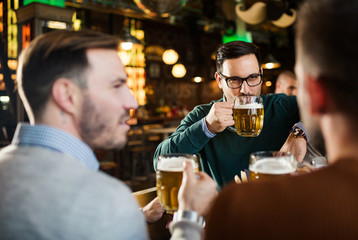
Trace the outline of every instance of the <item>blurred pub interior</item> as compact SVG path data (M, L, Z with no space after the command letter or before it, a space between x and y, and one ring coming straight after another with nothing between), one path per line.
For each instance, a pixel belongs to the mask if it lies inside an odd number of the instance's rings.
M128 143L124 150L112 150L94 149L95 153L100 161L102 170L126 182L134 191L153 186L155 182L155 176L152 164L152 157L156 147L160 141L174 131L179 122L194 106L221 98L222 94L214 79L215 67L215 51L224 42L235 40L251 41L260 46L262 61L271 55L281 63L280 68L264 70L263 94L273 93L277 75L284 70L293 70L294 58L293 23L286 26L273 24L284 15L289 19L294 19L294 12L301 1L298 0L165 0L2 0L0 4L0 29L1 41L0 54L1 72L0 77L1 147L10 144L17 122L27 121L27 117L17 93L16 78L17 59L20 52L36 36L54 29L88 29L121 36L124 41L130 33L133 46L122 46L119 54L126 67L128 78L128 85L139 103L140 107L131 113L132 117L131 121L132 127L129 133ZM239 3L242 11L254 10L261 6L259 14L263 19L257 20L255 24L250 23L255 13L245 13L239 18L237 11Z

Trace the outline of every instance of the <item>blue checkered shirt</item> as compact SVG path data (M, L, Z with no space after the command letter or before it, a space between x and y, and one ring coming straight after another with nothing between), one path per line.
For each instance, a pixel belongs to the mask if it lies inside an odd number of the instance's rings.
M89 146L77 138L70 134L60 129L44 125L32 125L25 123L19 123L16 130L12 143L17 145L24 146L38 146L48 148L68 155L72 157L82 164L85 167L92 170L98 171L99 167L99 163L95 155Z

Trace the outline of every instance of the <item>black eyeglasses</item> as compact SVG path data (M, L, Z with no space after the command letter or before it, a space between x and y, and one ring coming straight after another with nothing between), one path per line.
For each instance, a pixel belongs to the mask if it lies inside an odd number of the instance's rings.
M243 78L236 76L229 77L225 76L219 72L218 73L226 82L228 87L232 89L236 89L241 87L244 81L249 85L247 86L253 87L259 85L262 81L262 74L260 73L252 74L245 78Z

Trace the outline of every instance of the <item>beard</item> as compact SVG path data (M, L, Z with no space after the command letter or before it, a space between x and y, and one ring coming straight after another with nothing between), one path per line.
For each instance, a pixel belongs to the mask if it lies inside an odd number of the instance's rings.
M90 97L85 95L83 103L81 115L81 119L79 125L80 130L83 141L87 143L91 147L95 148L108 149L120 149L124 147L127 141L127 133L120 134L116 134L114 130L109 127L109 121L106 120L103 113L99 111L95 104L91 101Z

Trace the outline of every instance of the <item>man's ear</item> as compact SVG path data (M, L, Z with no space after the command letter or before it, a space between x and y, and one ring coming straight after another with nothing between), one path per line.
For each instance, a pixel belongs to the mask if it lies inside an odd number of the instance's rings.
M222 81L220 75L219 76L218 72L215 72L215 76L214 74L217 83L220 89L222 89Z
M310 110L311 114L321 114L326 112L328 107L327 100L327 94L324 86L321 79L313 77L307 74L306 79L306 86L308 95L310 99Z
M281 86L280 81L276 81L275 88L275 90L280 90L281 88Z
M80 99L80 90L78 86L70 80L65 78L61 78L57 80L53 83L52 90L52 94L55 104L63 111L67 113L72 114L76 112L77 111Z

